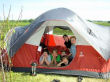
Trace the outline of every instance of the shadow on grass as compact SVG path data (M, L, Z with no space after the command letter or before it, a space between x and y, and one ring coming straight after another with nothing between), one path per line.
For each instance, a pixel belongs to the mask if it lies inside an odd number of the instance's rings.
M37 73L37 75L42 74L48 76L57 76L61 77L59 76L71 77L78 77L78 76L66 75L61 74L57 74L49 73L51 74L45 73ZM32 76L31 73L24 72L23 71L21 75L24 76Z
M72 76L74 75L67 75L59 74L47 73L39 73L37 74L42 74L52 76L57 76L61 77L59 76L71 77L79 77L76 75Z

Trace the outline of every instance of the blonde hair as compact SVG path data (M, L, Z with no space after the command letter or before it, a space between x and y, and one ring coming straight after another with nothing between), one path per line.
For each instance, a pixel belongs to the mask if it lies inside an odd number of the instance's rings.
M57 54L57 49L55 49L51 52L55 51Z

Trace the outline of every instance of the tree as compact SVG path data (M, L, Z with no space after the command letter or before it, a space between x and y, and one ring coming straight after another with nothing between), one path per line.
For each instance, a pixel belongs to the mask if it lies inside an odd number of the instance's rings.
M33 22L33 19L31 19L27 20L31 23Z
M107 22L110 23L110 21Z

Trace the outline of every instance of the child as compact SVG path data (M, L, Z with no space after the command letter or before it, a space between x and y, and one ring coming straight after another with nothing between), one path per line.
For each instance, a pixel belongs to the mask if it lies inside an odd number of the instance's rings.
M72 46L71 44L70 50L69 61L70 63L75 56L76 52L76 44L75 46L76 41L76 37L75 36L71 36L70 39Z
M65 55L62 59L62 61L58 64L57 65L58 67L63 66L67 66L69 62L66 56Z
M63 50L64 51L60 51L62 52L61 55L61 61L63 57L67 56L66 52Z
M39 63L40 61L40 65L41 65L45 64L49 66L51 62L51 58L49 54L48 56L48 51L45 50L40 58Z
M64 34L66 35L63 35L63 38L65 42L64 43L67 48L70 49L71 45L71 41L69 39L68 35Z
M57 54L57 50L55 48L52 53L53 54L49 56L51 56L51 64L56 65L57 65L58 62L59 64L60 60L60 55Z

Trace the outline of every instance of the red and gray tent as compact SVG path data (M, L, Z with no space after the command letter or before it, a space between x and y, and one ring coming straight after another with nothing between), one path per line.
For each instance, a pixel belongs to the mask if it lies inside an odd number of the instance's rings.
M82 19L76 14L70 10L65 8L58 8L46 12L35 19L35 21L31 24L27 26L21 27L17 27L14 29L12 29L7 33L7 37L5 38L7 51L11 59L13 65L12 70L14 71L18 71L22 72L22 71L26 72L30 72L31 70L31 65L32 61L36 61L38 63L40 55L42 54L38 51L38 48L40 44L41 40L42 42L44 41L45 45L49 47L47 48L51 51L55 48L59 50L58 52L63 49L66 50L62 36L58 35L53 35L53 29L57 27L61 28L62 29L70 29L74 34L77 38L76 47L77 50L75 58L72 61L68 66L62 67L49 67L37 66L36 68L38 73L53 73L60 74L73 75L84 76L93 77L104 78L109 77L110 69L110 36L109 38L110 32L110 27L108 27L97 25ZM80 55L80 53L83 53L83 55ZM44 39L43 37L45 37L45 41Z

